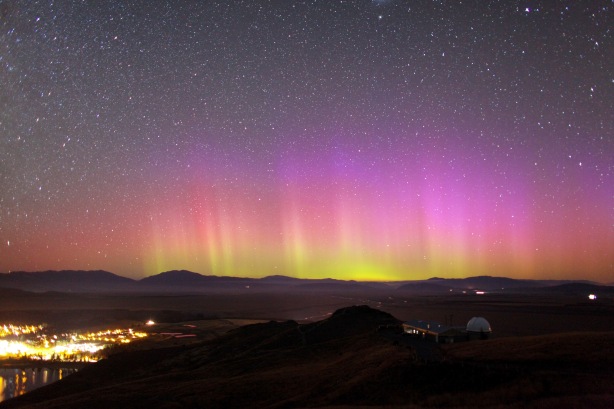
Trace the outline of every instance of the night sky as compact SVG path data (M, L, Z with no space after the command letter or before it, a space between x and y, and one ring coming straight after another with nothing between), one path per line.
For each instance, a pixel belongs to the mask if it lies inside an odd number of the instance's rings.
M206 274L260 277L273 274L365 280L391 280L494 275L527 278L614 280L614 2L606 1L321 0L317 1L62 1L0 0L0 270L100 269L135 278L177 268Z

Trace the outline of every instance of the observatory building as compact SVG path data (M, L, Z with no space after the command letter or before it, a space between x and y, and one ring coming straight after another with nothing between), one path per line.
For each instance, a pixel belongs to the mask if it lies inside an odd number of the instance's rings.
M469 340L476 339L486 339L490 338L492 331L491 327L489 323L485 318L481 317L474 317L469 320L466 327L467 337Z
M464 327L458 327L448 326L435 321L413 320L401 324L403 325L404 333L419 337L439 343L452 343L466 340L466 332Z
M486 319L482 317L474 317L469 320L466 326L448 326L435 321L417 320L408 321L402 324L404 333L439 343L450 343L481 339L486 339L490 338L492 331L490 325Z

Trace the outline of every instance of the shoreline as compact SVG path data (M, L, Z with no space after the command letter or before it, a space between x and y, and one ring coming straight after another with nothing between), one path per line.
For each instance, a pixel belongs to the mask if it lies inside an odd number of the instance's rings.
M12 359L0 359L0 368L39 368L60 369L64 368L77 369L81 369L89 365L95 364L95 362L86 362L54 361L34 360Z

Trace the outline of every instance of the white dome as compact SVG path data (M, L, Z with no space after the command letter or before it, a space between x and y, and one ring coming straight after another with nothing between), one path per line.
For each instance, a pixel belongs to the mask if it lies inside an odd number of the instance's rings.
M488 333L492 332L491 327L489 323L485 318L481 317L472 317L467 324L466 330L469 332L479 332Z

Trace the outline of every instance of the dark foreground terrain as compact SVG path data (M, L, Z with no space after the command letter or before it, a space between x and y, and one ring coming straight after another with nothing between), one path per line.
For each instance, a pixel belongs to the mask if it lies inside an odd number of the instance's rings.
M581 332L519 337L507 337L455 344L442 347L400 333L400 321L388 313L366 306L342 308L323 320L302 324L292 321L273 321L239 327L213 339L182 345L118 353L56 383L0 404L0 408L224 408L369 407L514 407L519 408L614 407L614 332Z
M179 340L164 336L150 337L144 343L117 350L108 358L58 382L0 404L0 408L129 408L252 407L275 408L320 407L338 408L351 407L515 407L519 408L614 407L614 302L609 288L575 286L535 291L483 294L435 291L429 295L392 288L367 288L326 283L291 289L248 288L183 292L36 292L8 288L0 289L0 323L45 324L60 329L74 329L142 326L149 318L161 324L153 329L159 333L189 331L197 336ZM399 334L399 322L414 319L435 320L448 325L464 325L473 316L485 316L493 327L494 339L440 347ZM589 300L588 292L598 292L598 300ZM347 309L347 305L366 305ZM254 321L261 324L241 326Z

